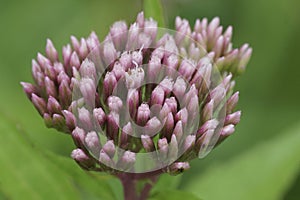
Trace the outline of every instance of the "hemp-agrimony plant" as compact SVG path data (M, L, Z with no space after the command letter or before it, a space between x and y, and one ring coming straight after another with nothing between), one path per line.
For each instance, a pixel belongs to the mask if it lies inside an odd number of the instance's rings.
M39 53L36 60L32 60L32 73L35 84L22 83L25 92L44 120L47 127L54 128L71 136L76 147L71 154L72 158L85 170L109 173L119 178L124 186L124 199L146 199L152 186L163 172L175 175L190 169L189 160L203 157L234 132L234 126L240 122L241 111L234 111L239 97L238 91L234 93L235 77L243 72L250 58L252 50L247 43L240 48L233 48L231 41L233 28L229 26L223 33L223 27L219 25L219 18L214 18L210 23L206 18L196 20L193 30L187 20L177 17L175 23L176 31L159 28L153 19L145 19L141 11L134 23L129 26L123 21L115 22L111 27L109 33L101 43L94 32L87 38L78 39L71 35L71 43L63 47L61 59L51 40L47 40L46 57ZM137 185L142 180L148 180L139 191Z

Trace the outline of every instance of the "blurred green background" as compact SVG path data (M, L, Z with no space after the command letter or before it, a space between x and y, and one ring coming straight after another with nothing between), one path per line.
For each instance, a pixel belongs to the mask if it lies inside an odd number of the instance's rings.
M232 0L165 0L163 6L168 27L173 29L175 16L179 15L189 20L192 25L196 18L220 16L223 26L233 25L234 31L233 40L235 47L247 42L253 47L254 52L245 74L238 78L236 89L240 91L239 107L243 112L242 120L233 136L227 140L204 159L192 161L192 169L179 178L165 177L166 183L174 181L174 188L162 184L160 190L169 190L179 188L183 191L190 192L203 199L257 199L300 199L300 89L300 58L299 54L300 16L300 0L254 0L250 1ZM106 184L100 184L88 175L80 178L81 171L68 157L74 145L69 137L44 127L43 121L25 96L19 83L21 81L31 81L31 60L39 52L44 53L46 38L51 38L57 48L69 42L70 35L85 37L94 29L102 40L115 20L124 19L131 23L143 6L140 0L100 0L59 0L45 1L29 0L25 1L7 0L0 0L0 92L0 199L22 199L26 197L36 199L52 199L56 194L59 199L69 199L68 193L77 192L73 199L96 199L97 195L103 199L120 199L117 189L121 190L119 183L105 176L98 178ZM105 196L102 188L110 188L112 196ZM62 160L53 159L53 154L59 154ZM56 176L62 179L58 186ZM65 175L70 169L73 174ZM32 191L32 196L25 196Z

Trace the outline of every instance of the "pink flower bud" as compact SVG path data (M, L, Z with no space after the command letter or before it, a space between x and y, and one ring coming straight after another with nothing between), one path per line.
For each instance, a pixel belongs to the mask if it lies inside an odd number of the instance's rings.
M102 108L95 108L93 111L93 115L95 119L99 126L105 125L104 124L106 120L106 116L105 113Z
M86 134L85 139L84 139L87 150L91 152L94 157L99 155L100 151L100 143L99 138L96 132L95 131L91 131Z
M111 158L113 158L115 154L115 146L113 140L110 140L106 142L103 147L103 152L104 150L106 154Z
M117 21L119 22L115 22L110 29L110 31L111 37L115 47L119 50L123 49L127 38L127 24L123 21Z
M49 39L47 39L46 50L46 54L49 59L53 62L59 61L58 60L58 55L57 51L54 46L51 40Z
M78 148L78 149L73 150L71 154L71 157L83 168L87 170L93 168L95 166L95 162L90 158L89 158L83 150Z
M231 124L236 125L240 122L241 112L242 111L238 111L236 112L235 112L226 116L225 121L225 125L227 125Z
M141 126L144 126L149 119L150 117L150 109L148 104L147 104L144 103L140 105L138 109L137 116L137 124Z
M31 96L31 100L35 107L37 109L41 116L43 116L47 109L46 107L46 103L44 99L40 97L33 93Z

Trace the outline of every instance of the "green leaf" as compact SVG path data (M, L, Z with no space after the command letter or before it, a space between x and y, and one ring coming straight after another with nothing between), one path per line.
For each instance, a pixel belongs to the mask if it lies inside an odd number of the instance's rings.
M0 144L1 148L0 155L0 191L4 194L3 196L9 199L38 199L74 199L114 199L112 190L107 183L110 179L110 177L106 175L101 175L95 178L80 169L71 159L67 159L59 156L55 156L51 153L44 153L42 149L35 147L26 140L24 133L19 130L16 125L0 115L0 129L1 137Z
M185 191L173 190L164 190L150 197L149 200L168 200L166 199L175 200L180 200L184 199L191 200L201 200L200 198L193 194Z
M168 174L162 174L159 178L159 179L152 189L151 192L153 195L162 191L167 190L173 190L177 189L180 183L182 176L181 174L176 176L172 176Z
M268 200L281 199L288 188L293 182L300 168L300 158L299 154L300 150L300 128L299 126L289 131L281 134L270 141L264 142L226 163L215 166L202 173L203 175L194 176L194 179L186 183L183 187L185 190L190 191L206 200L211 200L220 199L224 200L239 199L247 200L260 199Z
M143 4L145 15L147 18L150 17L154 18L158 23L158 25L164 27L165 25L163 10L162 3L161 5L161 0L144 0L143 2L144 6Z

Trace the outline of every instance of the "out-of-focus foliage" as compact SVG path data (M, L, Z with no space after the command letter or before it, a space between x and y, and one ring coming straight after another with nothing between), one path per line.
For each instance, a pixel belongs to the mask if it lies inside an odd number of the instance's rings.
M300 67L299 46L300 24L299 13L300 1L294 0L254 0L250 1L230 0L164 0L163 6L168 24L172 27L176 14L189 19L193 25L196 18L220 16L223 26L234 25L234 44L237 46L248 41L255 51L246 71L237 81L237 88L241 93L239 106L243 112L242 120L237 128L236 133L202 160L195 160L192 164L192 168L181 177L164 176L152 193L154 199L163 199L179 197L197 199L197 195L205 200L225 199L241 199L240 192L235 196L235 190L243 190L248 199L300 199L300 167L296 152L299 152L299 128L291 129L300 119ZM89 175L79 169L71 159L61 157L69 155L73 145L70 138L53 130L46 129L42 120L22 91L19 81L31 81L31 59L35 57L38 51L44 53L46 38L51 38L57 48L68 43L70 34L80 37L85 37L94 29L102 39L108 31L111 24L120 18L131 22L143 5L139 0L124 1L120 0L113 1L103 0L73 0L33 1L0 0L0 98L0 138L0 199L18 199L23 193L29 199L52 199L56 197L78 199L122 199L121 187L118 181L107 176L93 174ZM178 187L184 191L173 192ZM196 195L187 194L192 190ZM161 193L164 188L168 189Z

